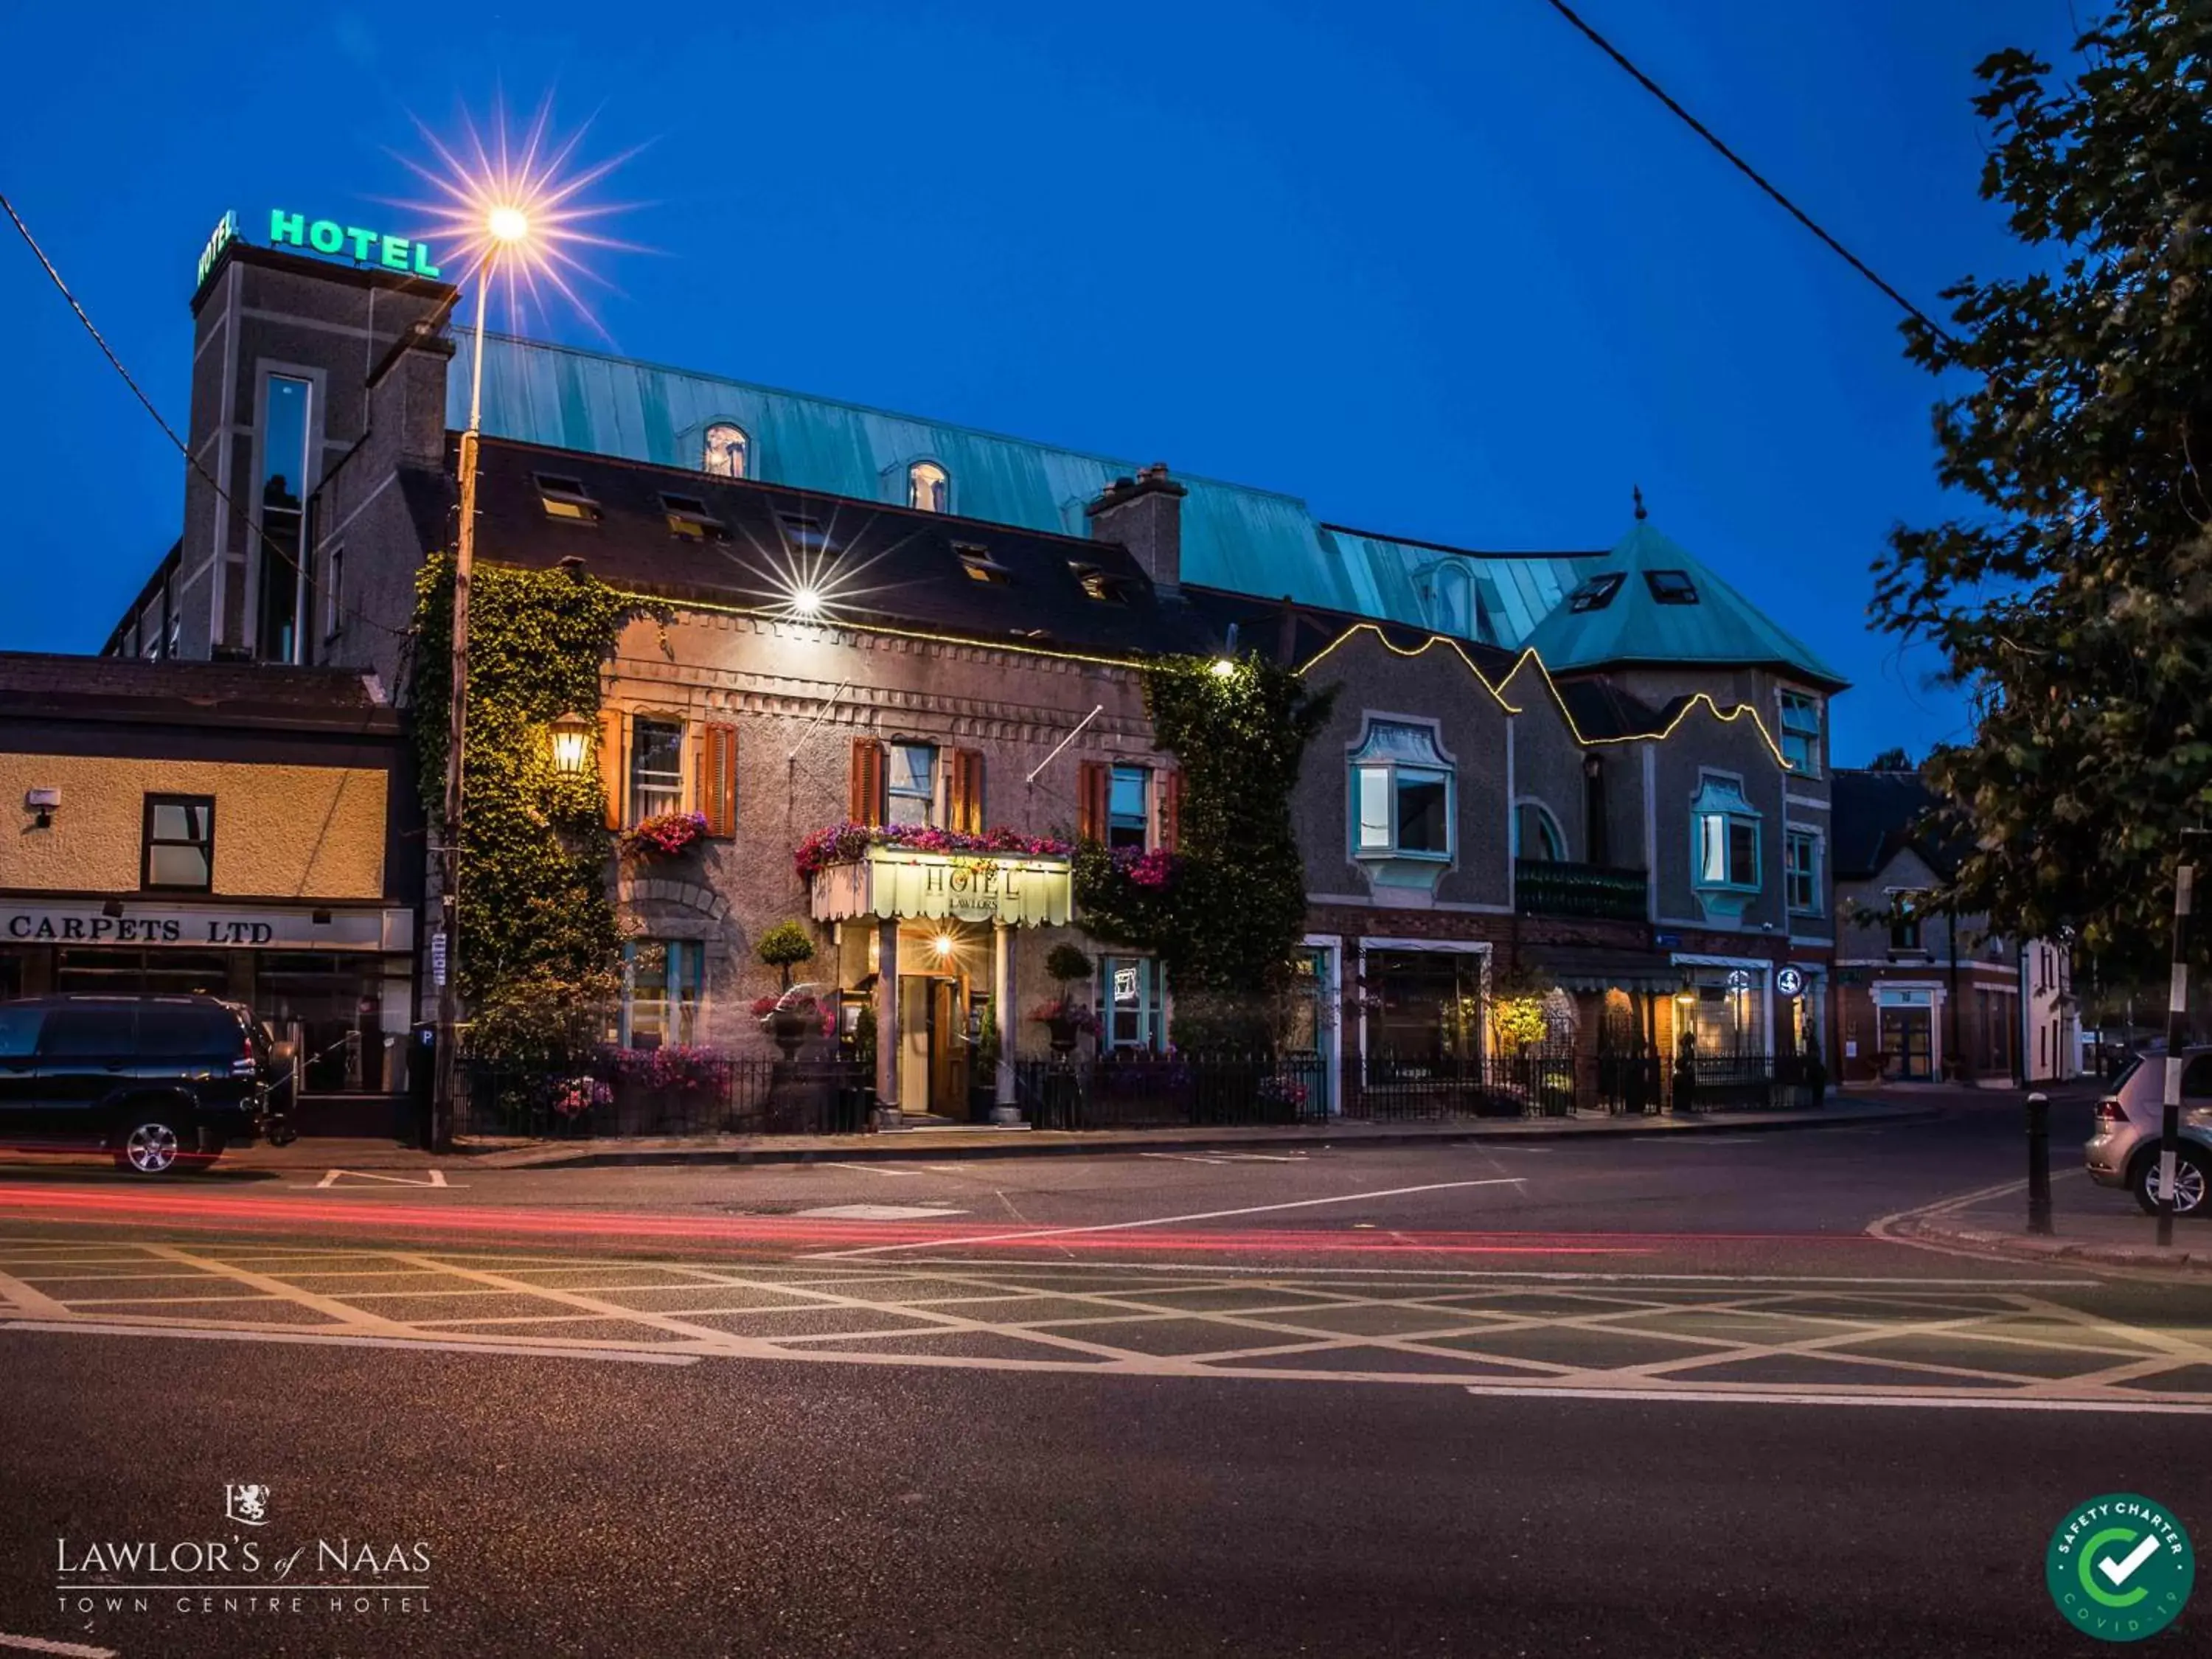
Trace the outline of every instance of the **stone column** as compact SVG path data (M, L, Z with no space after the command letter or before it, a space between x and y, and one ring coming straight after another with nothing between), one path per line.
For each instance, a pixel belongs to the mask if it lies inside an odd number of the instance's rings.
M902 1045L898 997L898 922L895 920L878 921L878 958L876 992L877 1035L876 1091L878 1110L897 1116L900 1094L899 1079Z
M999 1033L999 1054L994 1082L994 1105L991 1116L994 1124L1015 1125L1023 1121L1016 1101L1014 1045L1019 1028L1019 1017L1015 1003L1015 928L999 920L994 926L993 998Z

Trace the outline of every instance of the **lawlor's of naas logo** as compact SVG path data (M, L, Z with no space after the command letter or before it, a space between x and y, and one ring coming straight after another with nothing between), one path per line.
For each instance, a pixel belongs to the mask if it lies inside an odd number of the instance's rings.
M2046 1584L2059 1611L2078 1632L2111 1643L2137 1641L2166 1628L2182 1611L2193 1584L2196 1559L2189 1536L2165 1505L2136 1493L2111 1493L2076 1504L2059 1524L2046 1551Z
M268 1523L270 1488L264 1484L241 1484L225 1486L227 1518L235 1523L258 1527Z

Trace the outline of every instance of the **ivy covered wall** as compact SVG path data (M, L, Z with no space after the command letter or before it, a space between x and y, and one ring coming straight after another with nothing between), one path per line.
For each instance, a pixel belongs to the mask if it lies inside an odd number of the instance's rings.
M590 1046L617 990L619 946L599 768L564 775L554 765L548 727L565 713L598 722L602 665L639 607L574 565L536 571L479 565L471 574L458 964L471 1052L519 1060L555 1060ZM449 719L453 560L441 553L427 562L418 579L410 676L422 791L434 842L441 842Z

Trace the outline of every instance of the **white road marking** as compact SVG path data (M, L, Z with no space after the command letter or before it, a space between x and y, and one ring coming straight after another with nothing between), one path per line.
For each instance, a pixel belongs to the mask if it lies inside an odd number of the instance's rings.
M117 1659L118 1650L89 1645L0 1632L0 1647L51 1655L67 1656L73 1659ZM102 1585L90 1588L106 1589L112 1587Z
M831 1161L825 1166L864 1172L886 1176L908 1176L921 1174L921 1170L884 1167L866 1163Z
M1291 1270L1279 1266L1203 1265L1146 1261L993 1258L987 1264L963 1258L915 1258L913 1265L997 1270L1008 1267L1050 1268L1085 1272L1100 1269L1206 1276L1252 1275L1277 1279L1380 1276L1425 1280L1578 1281L1604 1284L1764 1284L1826 1287L1842 1285L1954 1289L2099 1288L2101 1281L2092 1279L1951 1279L1630 1273L1605 1271L1415 1268L1302 1265Z
M688 1365L698 1362L699 1355L536 1345L307 1332L238 1330L176 1326L158 1327L82 1321L0 1321L0 1331L265 1343L288 1345L599 1359L664 1365Z
M1227 1160L1218 1158L1197 1154L1147 1152L1138 1153L1140 1158L1210 1164L1220 1164Z
M936 1218L949 1218L966 1213L963 1210L945 1207L856 1203L812 1208L795 1212L797 1218L880 1221L896 1221Z
M335 1188L342 1177L407 1187L448 1189L449 1184L442 1170L432 1168L423 1172L425 1179L374 1171L331 1169L315 1186L316 1190Z
M1559 1386L1538 1382L1516 1386L1464 1384L1467 1394L1486 1397L1558 1397L1607 1401L1878 1407L1915 1408L2212 1415L2212 1403L2172 1402L2154 1401L2074 1399L1990 1395L1965 1391L1845 1392L1833 1389L1810 1389L1802 1392L1717 1388L1620 1389Z
M823 1260L872 1255L890 1251L1027 1240L1129 1230L1366 1200L1422 1193L1522 1182L1522 1177L1495 1177L1437 1183L1201 1212L1103 1224L1060 1227L970 1238L941 1238L812 1254L800 1259Z

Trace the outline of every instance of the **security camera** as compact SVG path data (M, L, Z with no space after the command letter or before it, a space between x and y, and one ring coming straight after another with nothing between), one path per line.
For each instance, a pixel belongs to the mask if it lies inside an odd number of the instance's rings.
M1771 921L1761 924L1762 932L1771 933L1775 930L1775 926Z

